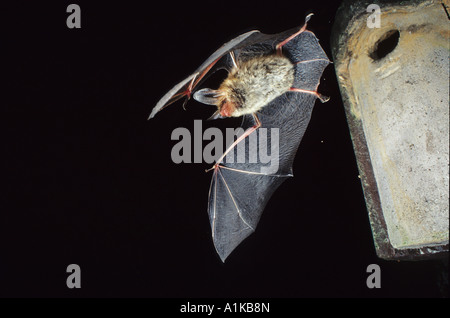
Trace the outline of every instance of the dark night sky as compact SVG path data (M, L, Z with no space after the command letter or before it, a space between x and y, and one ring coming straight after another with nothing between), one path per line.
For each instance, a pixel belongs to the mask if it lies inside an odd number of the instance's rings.
M294 164L294 177L285 182L270 199L256 231L235 250L223 265L213 248L207 212L207 198L211 175L204 172L208 164L173 164L170 154L173 144L171 133L177 126L192 129L194 120L209 118L214 108L190 101L185 112L178 102L147 122L150 111L162 95L196 68L220 45L243 32L256 28L265 33L276 33L302 25L307 12L315 12L309 25L331 60L330 32L339 1L277 1L270 5L257 2L208 4L189 1L180 4L166 1L156 4L73 1L81 6L82 29L67 29L66 24L68 0L50 4L42 1L11 7L1 4L2 60L4 64L1 106L5 140L2 144L4 199L0 216L0 297L375 297L439 297L437 262L386 262L376 257L362 190L344 111L332 64L325 70L319 90L332 98L327 104L317 103ZM66 266L77 263L82 269L82 289L72 291L66 287ZM374 290L366 288L367 266L374 263L382 267L382 289ZM236 125L233 120L203 122L203 127Z

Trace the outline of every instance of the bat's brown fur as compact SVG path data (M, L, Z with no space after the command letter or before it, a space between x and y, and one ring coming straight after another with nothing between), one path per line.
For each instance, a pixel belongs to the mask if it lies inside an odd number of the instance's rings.
M239 117L246 114L253 114L269 103L277 97L285 93L292 87L294 80L294 66L290 60L284 56L273 54L274 55L261 56L255 57L240 63L230 71L227 78L223 81L218 90L220 97L217 101L217 105L220 113L223 117Z

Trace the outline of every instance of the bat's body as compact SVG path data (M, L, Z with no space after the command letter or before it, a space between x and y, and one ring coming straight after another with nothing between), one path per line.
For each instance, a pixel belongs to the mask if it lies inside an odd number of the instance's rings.
M327 100L317 92L320 77L329 61L312 32L306 31L306 23L300 30L283 32L275 35L266 35L256 31L247 32L225 44L208 58L195 72L173 88L160 100L151 113L150 119L159 111L182 97L189 99L195 90L194 97L197 101L218 107L212 118L244 117L242 127L246 129L216 162L210 188L208 212L210 219L214 244L219 255L223 261L246 237L254 231L266 204L274 191L286 178L292 176L292 165L296 152L309 121L316 97L323 102ZM247 158L261 153L260 145L270 148L272 153L278 153L276 170L270 169L262 162L239 162L236 157L228 163L228 152L244 142ZM196 90L204 78L220 68L228 69L228 76L216 90L207 88ZM259 127L277 130L276 136L259 133ZM258 135L259 144L249 142L247 137ZM307 22L311 15L307 15Z
M217 90L204 89L197 92L194 96L195 100L202 101L202 96L208 96L215 95L214 104L219 108L219 112L222 117L239 117L249 114L254 114L262 108L267 105L277 97L287 92L292 86L294 82L294 66L290 60L283 56L272 55L258 56L238 64L232 68L228 76Z

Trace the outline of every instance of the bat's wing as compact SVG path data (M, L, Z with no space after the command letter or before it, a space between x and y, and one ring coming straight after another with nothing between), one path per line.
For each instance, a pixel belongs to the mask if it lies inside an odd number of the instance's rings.
M231 40L218 49L189 76L185 79L176 85L159 100L157 104L153 109L148 119L155 117L156 113L178 100L184 97L190 98L192 93L204 79L219 69L224 68L230 68L232 62L227 54L233 50L237 50L242 47L259 41L260 31L254 30L243 34Z
M317 97L311 94L296 92L287 92L274 100L257 114L262 126L236 146L214 170L210 187L208 211L212 230L213 241L220 258L224 261L233 250L249 235L255 230L265 206L273 193L288 177L292 176L292 166L296 152L309 122L315 101ZM306 30L284 46L283 52L295 65L295 87L304 90L313 91L317 89L320 78L329 61L314 34ZM299 29L289 31L276 35L266 35L260 36L260 41L240 50L241 57L269 48L273 49L276 44ZM245 115L242 127L247 129L255 124L253 116Z

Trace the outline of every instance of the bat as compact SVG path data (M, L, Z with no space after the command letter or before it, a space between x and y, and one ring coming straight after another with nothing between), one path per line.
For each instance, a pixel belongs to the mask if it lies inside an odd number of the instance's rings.
M192 95L195 100L208 105L214 105L217 109L209 119L243 117L243 131L217 160L212 168L213 172L208 199L208 212L215 249L223 262L237 246L255 230L266 204L276 189L288 178L293 176L292 167L296 152L309 122L316 98L324 102L329 99L317 92L318 87L323 71L330 62L314 34L306 28L312 14L308 14L302 27L272 35L264 34L256 30L245 33L226 43L216 51L188 77L175 86L161 98L152 111L149 118L153 118L158 112L178 100L185 98L183 108ZM219 69L226 69L229 74L217 89L199 88L204 80ZM257 160L268 148L272 154L277 154L269 166L262 160ZM244 149L245 157L238 157L240 149Z

